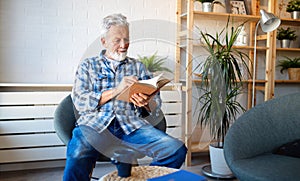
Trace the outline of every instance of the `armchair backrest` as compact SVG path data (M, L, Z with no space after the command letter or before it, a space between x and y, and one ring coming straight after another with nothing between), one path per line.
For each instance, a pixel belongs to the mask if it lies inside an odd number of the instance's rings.
M276 148L286 143L299 139L300 131L300 93L295 93L270 100L256 106L249 110L236 120L229 130L225 138L224 149L226 160L230 162L234 160L249 158L258 155L272 152Z

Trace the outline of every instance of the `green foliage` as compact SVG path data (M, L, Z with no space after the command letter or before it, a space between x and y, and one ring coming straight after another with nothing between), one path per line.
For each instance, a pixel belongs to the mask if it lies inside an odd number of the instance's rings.
M300 0L293 0L289 1L286 9L287 12L300 11Z
M277 34L276 38L279 40L287 39L290 40L296 40L297 36L295 33L295 30L293 30L289 27L285 29L286 28L281 27L279 29L278 27Z
M205 126L207 125L210 129L210 133L213 137L219 143L223 143L224 141L225 136L229 128L231 123L235 120L238 113L245 112L245 108L236 100L236 98L241 92L241 91L240 87L235 87L234 89L230 90L229 89L225 98L225 108L222 119L215 119L218 117L212 114L216 114L216 106L214 106L213 93L210 91L206 91L203 95L199 97L198 101L198 105L202 104L202 106L199 111L198 118L199 122L200 120L201 125Z
M199 64L195 69L201 68L202 80L203 84L201 88L204 94L198 98L198 106L201 106L198 115L198 123L202 126L209 126L211 135L218 142L224 142L224 138L230 125L235 119L237 114L246 110L235 98L242 92L242 82L243 78L242 71L242 67L248 75L250 72L247 63L249 59L248 55L234 48L233 46L245 22L239 25L237 28L229 27L229 17L226 27L214 36L208 33L200 31L201 40L205 45L206 50L210 53L203 64Z
M292 58L294 59L285 56L285 59L279 61L278 65L276 66L281 67L280 72L283 73L283 71L288 69L289 68L300 68L300 57Z
M143 56L138 55L140 61L145 65L147 69L151 72L161 71L172 72L171 70L166 67L163 66L164 63L167 58L168 57L161 57L157 56L157 52L150 56Z

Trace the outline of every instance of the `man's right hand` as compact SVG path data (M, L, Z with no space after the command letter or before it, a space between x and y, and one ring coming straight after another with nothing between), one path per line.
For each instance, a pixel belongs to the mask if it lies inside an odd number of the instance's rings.
M127 76L123 77L123 78L119 85L116 86L113 97L117 96L119 94L125 89L130 86L138 80L136 76Z

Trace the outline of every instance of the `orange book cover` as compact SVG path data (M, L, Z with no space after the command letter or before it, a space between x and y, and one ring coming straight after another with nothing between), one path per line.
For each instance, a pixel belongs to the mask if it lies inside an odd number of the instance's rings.
M141 80L137 82L136 82L129 87L123 90L116 98L118 100L127 101L125 102L130 102L129 100L132 95L136 93L142 93L151 96L156 93L164 86L168 83L170 82L170 80L163 77L162 74L159 75L151 79L145 80Z

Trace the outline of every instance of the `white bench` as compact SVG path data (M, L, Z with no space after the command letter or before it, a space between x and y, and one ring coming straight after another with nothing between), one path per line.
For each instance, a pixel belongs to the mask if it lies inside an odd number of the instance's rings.
M15 170L29 168L28 165L39 168L38 162L44 161L64 160L65 158L66 147L56 135L53 124L53 118L54 112L57 106L63 98L70 94L70 90L62 91L34 91L33 87L31 91L18 91L23 89L21 85L17 90L10 91L1 89L0 94L0 171L11 170ZM182 119L182 109L181 91L169 89L174 86L168 86L170 87L160 92L163 101L162 108L167 121L167 133L177 138L182 139L181 123ZM70 85L67 89L71 89ZM51 167L55 167L54 163Z

